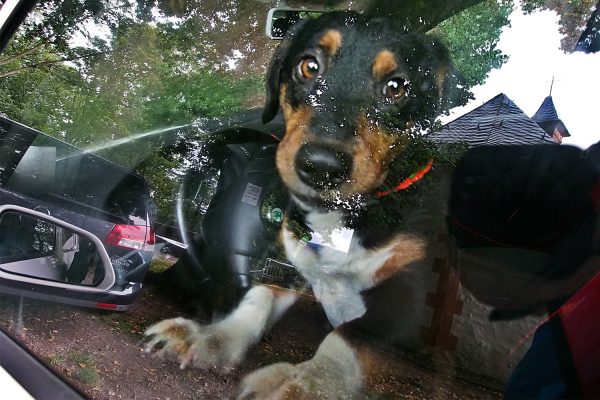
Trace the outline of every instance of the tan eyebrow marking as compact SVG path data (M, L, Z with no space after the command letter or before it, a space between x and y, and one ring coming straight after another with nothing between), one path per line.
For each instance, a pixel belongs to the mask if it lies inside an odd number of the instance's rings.
M381 80L387 75L397 69L398 65L396 59L394 55L391 51L387 50L381 50L376 56L373 62L372 67L372 71L373 75L377 80Z
M326 31L324 35L320 39L319 44L329 56L333 56L338 50L341 46L342 42L342 36L340 32L331 28L330 30Z

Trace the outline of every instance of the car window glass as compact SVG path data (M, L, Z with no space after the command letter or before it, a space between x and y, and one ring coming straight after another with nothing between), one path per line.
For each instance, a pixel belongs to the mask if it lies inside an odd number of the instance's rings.
M379 304L356 330L376 343L375 372L363 381L366 398L502 398L516 368L551 319L596 274L598 262L584 258L597 250L597 148L591 148L600 138L594 125L599 87L598 4L592 0L562 1L456 0L403 7L392 1L286 1L286 7L325 11L353 10L373 17L370 27L339 39L335 34L317 39L297 26L291 30L294 42L269 39L265 33L267 14L281 2L268 0L196 1L105 0L40 2L0 55L0 205L22 206L84 229L85 235L12 211L0 214L0 325L89 398L230 398L238 395L245 375L278 361L296 365L310 360L330 332L373 304ZM190 360L164 352L145 352L144 331L163 319L185 317L203 325L226 320L247 291L264 283L300 298L278 324L266 317L267 336L252 339L253 345L234 367L215 356L208 368L179 369ZM324 144L344 167L334 169L310 156L319 151L304 146L322 134L331 134ZM389 58L396 39L386 36L386 28L412 31L400 57ZM370 192L345 197L336 184L369 178ZM387 136L360 136L358 131L375 133L401 125L404 136L396 141ZM398 262L415 257L388 285L378 286ZM222 337L215 333L205 352L236 335L238 324ZM410 246L390 245L388 231L401 232ZM497 146L548 146L531 152L520 147L496 153ZM264 118L263 108L276 101L272 119ZM335 135L352 125L361 125L341 140ZM396 114L387 111L396 104L409 104ZM320 268L298 268L318 258ZM291 149L286 160L277 152L284 147ZM402 253L388 263L380 261L395 252ZM373 274L376 262L388 266ZM360 140L366 150L354 153ZM292 135L300 125L304 137ZM381 49L382 58L368 58ZM258 312L247 320L261 320Z

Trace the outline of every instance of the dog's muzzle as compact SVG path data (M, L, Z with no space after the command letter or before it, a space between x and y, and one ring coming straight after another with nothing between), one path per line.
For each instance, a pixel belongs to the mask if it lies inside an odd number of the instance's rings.
M351 155L343 151L334 148L328 145L318 144L305 144L299 150L296 157L296 170L298 175L302 182L316 190L333 189L340 187L344 182L348 181L352 172L353 160Z

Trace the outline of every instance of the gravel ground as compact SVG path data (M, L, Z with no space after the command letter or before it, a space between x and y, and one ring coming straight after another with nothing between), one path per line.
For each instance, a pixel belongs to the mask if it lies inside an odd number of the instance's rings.
M299 302L249 354L244 364L227 374L219 370L179 369L176 364L142 352L140 343L144 329L158 320L178 316L187 316L182 307L160 292L155 286L148 285L128 313L108 313L27 299L21 303L19 298L0 295L0 323L20 339L42 359L90 398L110 400L119 399L234 399L241 378L250 371L277 361L300 362L310 358L327 332L326 320L318 305L309 299ZM433 399L501 399L501 393L466 382L454 377L434 372L394 355L381 353L378 357L383 360L378 378L367 383L365 399Z

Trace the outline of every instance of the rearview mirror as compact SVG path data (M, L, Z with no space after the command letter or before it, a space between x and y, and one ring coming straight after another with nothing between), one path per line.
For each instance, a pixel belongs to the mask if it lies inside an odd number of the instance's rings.
M0 278L30 283L37 283L44 286L52 286L72 289L77 286L77 290L90 291L106 290L114 285L115 277L111 262L102 243L95 235L78 227L48 215L22 207L10 205L0 206Z
M326 11L314 10L293 9L287 8L273 8L269 10L266 25L266 34L270 39L279 40L283 39L291 27L300 20L307 18L317 18Z

